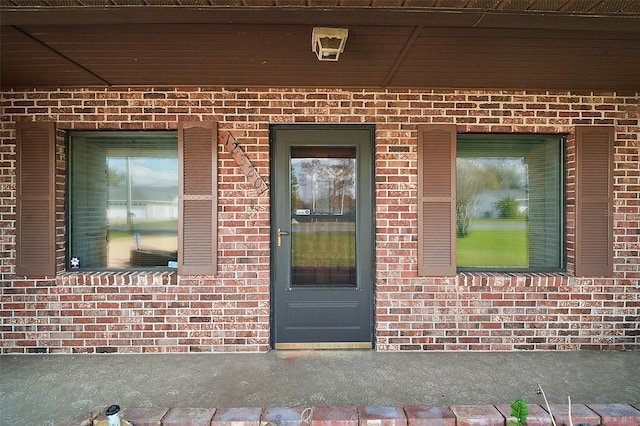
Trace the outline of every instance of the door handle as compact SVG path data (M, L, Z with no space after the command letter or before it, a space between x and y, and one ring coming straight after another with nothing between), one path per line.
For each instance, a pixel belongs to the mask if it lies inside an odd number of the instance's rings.
M289 232L281 231L281 229L279 227L277 230L277 245L279 248L282 244L282 236L286 236L289 235Z

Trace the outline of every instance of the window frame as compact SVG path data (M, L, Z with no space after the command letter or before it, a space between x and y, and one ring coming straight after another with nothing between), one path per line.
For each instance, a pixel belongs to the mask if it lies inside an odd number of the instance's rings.
M95 271L114 272L125 271L129 272L134 271L172 271L176 268L168 265L158 266L135 266L119 268L107 267L82 267L76 268L72 267L71 262L73 254L72 240L73 236L72 215L72 162L73 162L71 145L74 138L135 139L135 138L146 139L152 139L157 136L164 139L175 138L176 154L176 161L178 161L177 183L178 189L178 198L180 198L180 186L179 163L180 159L178 141L178 133L174 130L153 130L149 131L141 130L125 130L121 131L113 130L99 130L95 131L79 130L81 131L67 131L65 145L66 152L65 199L65 224L67 231L65 234L65 270L68 272L82 272ZM176 226L176 238L179 238L179 216ZM178 256L179 258L179 250L177 246Z
M536 140L557 142L557 156L560 168L556 171L559 185L558 192L559 199L557 207L558 211L557 215L558 227L560 231L558 238L558 266L518 268L512 267L470 267L458 266L456 259L456 272L461 273L561 273L566 272L567 260L567 199L568 195L566 174L567 166L567 139L565 134L531 133L456 133L456 159L465 157L459 157L459 145L461 137L469 141L487 139L497 143L502 139L506 142L513 138L510 142L515 145L523 142ZM457 240L457 231L454 231Z

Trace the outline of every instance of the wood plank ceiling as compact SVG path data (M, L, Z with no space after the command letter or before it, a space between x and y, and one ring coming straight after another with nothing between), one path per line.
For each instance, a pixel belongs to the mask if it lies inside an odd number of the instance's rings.
M315 87L350 88L463 88L625 91L638 92L640 81L640 0L0 0L0 84L3 91L24 88L136 86ZM319 62L311 50L311 32L316 25L349 29L346 47L338 62Z

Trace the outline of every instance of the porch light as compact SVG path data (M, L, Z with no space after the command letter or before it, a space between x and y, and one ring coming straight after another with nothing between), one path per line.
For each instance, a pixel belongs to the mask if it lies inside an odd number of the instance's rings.
M319 61L337 61L345 46L348 34L348 29L314 27L312 35L312 49L316 54Z

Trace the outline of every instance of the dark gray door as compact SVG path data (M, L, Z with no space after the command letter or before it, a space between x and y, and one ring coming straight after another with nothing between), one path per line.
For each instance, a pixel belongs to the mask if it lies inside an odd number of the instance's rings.
M282 125L271 128L272 164L271 192L272 198L272 289L273 341L276 349L299 348L372 348L374 257L373 154L374 126L340 126Z

